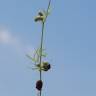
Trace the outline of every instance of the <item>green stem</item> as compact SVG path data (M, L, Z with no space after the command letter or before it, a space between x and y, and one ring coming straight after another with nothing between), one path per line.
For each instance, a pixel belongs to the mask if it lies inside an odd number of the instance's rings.
M44 21L45 23L48 16L48 13L50 7L51 1L52 0L49 0L49 1L46 13L47 13L47 14L46 16Z
M44 27L45 23L42 23L42 30L41 39L40 52L40 81L42 77L41 71L42 72L41 68L42 58L42 51L43 43L43 39L44 35L43 37L44 33Z
M46 20L48 15L48 11L50 7L51 0L49 0L49 2L48 7L46 13L47 11L47 14L44 21L42 23L42 29L41 38L40 51L40 64L39 62L40 66L40 80L42 80L42 69L41 65L42 61L42 52L43 42L44 32L44 28ZM42 95L42 90L40 90L40 96Z
M42 71L41 67L42 59L42 51L43 43L44 31L44 27L45 23L43 21L42 26L42 30L41 39L40 52L40 80L42 80ZM41 91L43 90L40 90L40 96L41 96Z

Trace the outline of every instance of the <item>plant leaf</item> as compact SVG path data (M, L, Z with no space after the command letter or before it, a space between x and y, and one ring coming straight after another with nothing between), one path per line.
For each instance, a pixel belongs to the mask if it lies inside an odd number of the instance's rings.
M31 57L30 55L26 54L26 56L34 62L38 62L37 61L36 59Z

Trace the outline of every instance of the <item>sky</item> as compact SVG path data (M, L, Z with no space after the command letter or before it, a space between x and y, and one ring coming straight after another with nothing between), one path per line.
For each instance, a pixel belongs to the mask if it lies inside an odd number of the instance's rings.
M42 96L78 96L96 96L96 0L52 0L51 5L51 12L47 20L45 28L44 41L45 47L48 54L46 61L50 62L50 63L52 67L50 71L43 73L43 80L44 84L43 88L43 92ZM37 91L35 88L35 84L38 79L39 79L39 75L38 71L31 70L28 68L34 65L26 56L26 54L28 54L32 55L34 50L35 49L39 46L40 40L41 29L41 25L40 23L36 23L34 22L34 18L37 14L39 10L41 10L46 9L48 4L48 0L0 0L0 96L37 96Z

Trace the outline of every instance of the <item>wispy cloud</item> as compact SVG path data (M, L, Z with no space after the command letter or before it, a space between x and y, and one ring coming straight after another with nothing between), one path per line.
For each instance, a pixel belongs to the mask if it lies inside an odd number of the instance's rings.
M12 46L13 49L13 47L21 53L28 53L26 52L30 53L31 52L32 54L33 48L31 45L24 44L21 40L21 38L19 38L13 35L11 31L10 33L10 31L6 29L2 29L2 31L0 28L0 44L4 44L7 45Z
M0 30L0 43L7 44L11 44L16 42L14 41L16 41L14 37L12 37L10 33L9 34L8 30Z

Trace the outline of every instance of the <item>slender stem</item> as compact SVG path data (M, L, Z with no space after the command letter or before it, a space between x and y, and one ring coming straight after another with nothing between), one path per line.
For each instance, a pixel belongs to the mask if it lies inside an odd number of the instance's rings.
M45 22L44 20L45 23L48 16L48 12L50 8L51 0L49 0L49 1L46 13L47 13L45 18Z
M45 19L42 23L42 29L41 38L40 51L40 80L42 80L42 69L41 65L42 61L42 52L43 42L44 32L44 28L46 20L48 15L48 11L50 7L51 0L49 0L49 2L48 7L46 12L47 12ZM42 95L42 90L40 90L40 96Z
M42 80L42 71L41 67L42 59L42 51L43 43L43 39L44 35L43 37L44 33L44 25L45 23L43 21L42 26L42 30L41 39L40 52L40 80ZM41 96L41 91L43 90L40 90L40 96Z
M43 43L43 39L44 35L43 37L44 33L44 23L42 23L42 30L41 39L40 52L40 79L41 81L42 77L41 71L42 72L41 68L42 58L42 51Z

